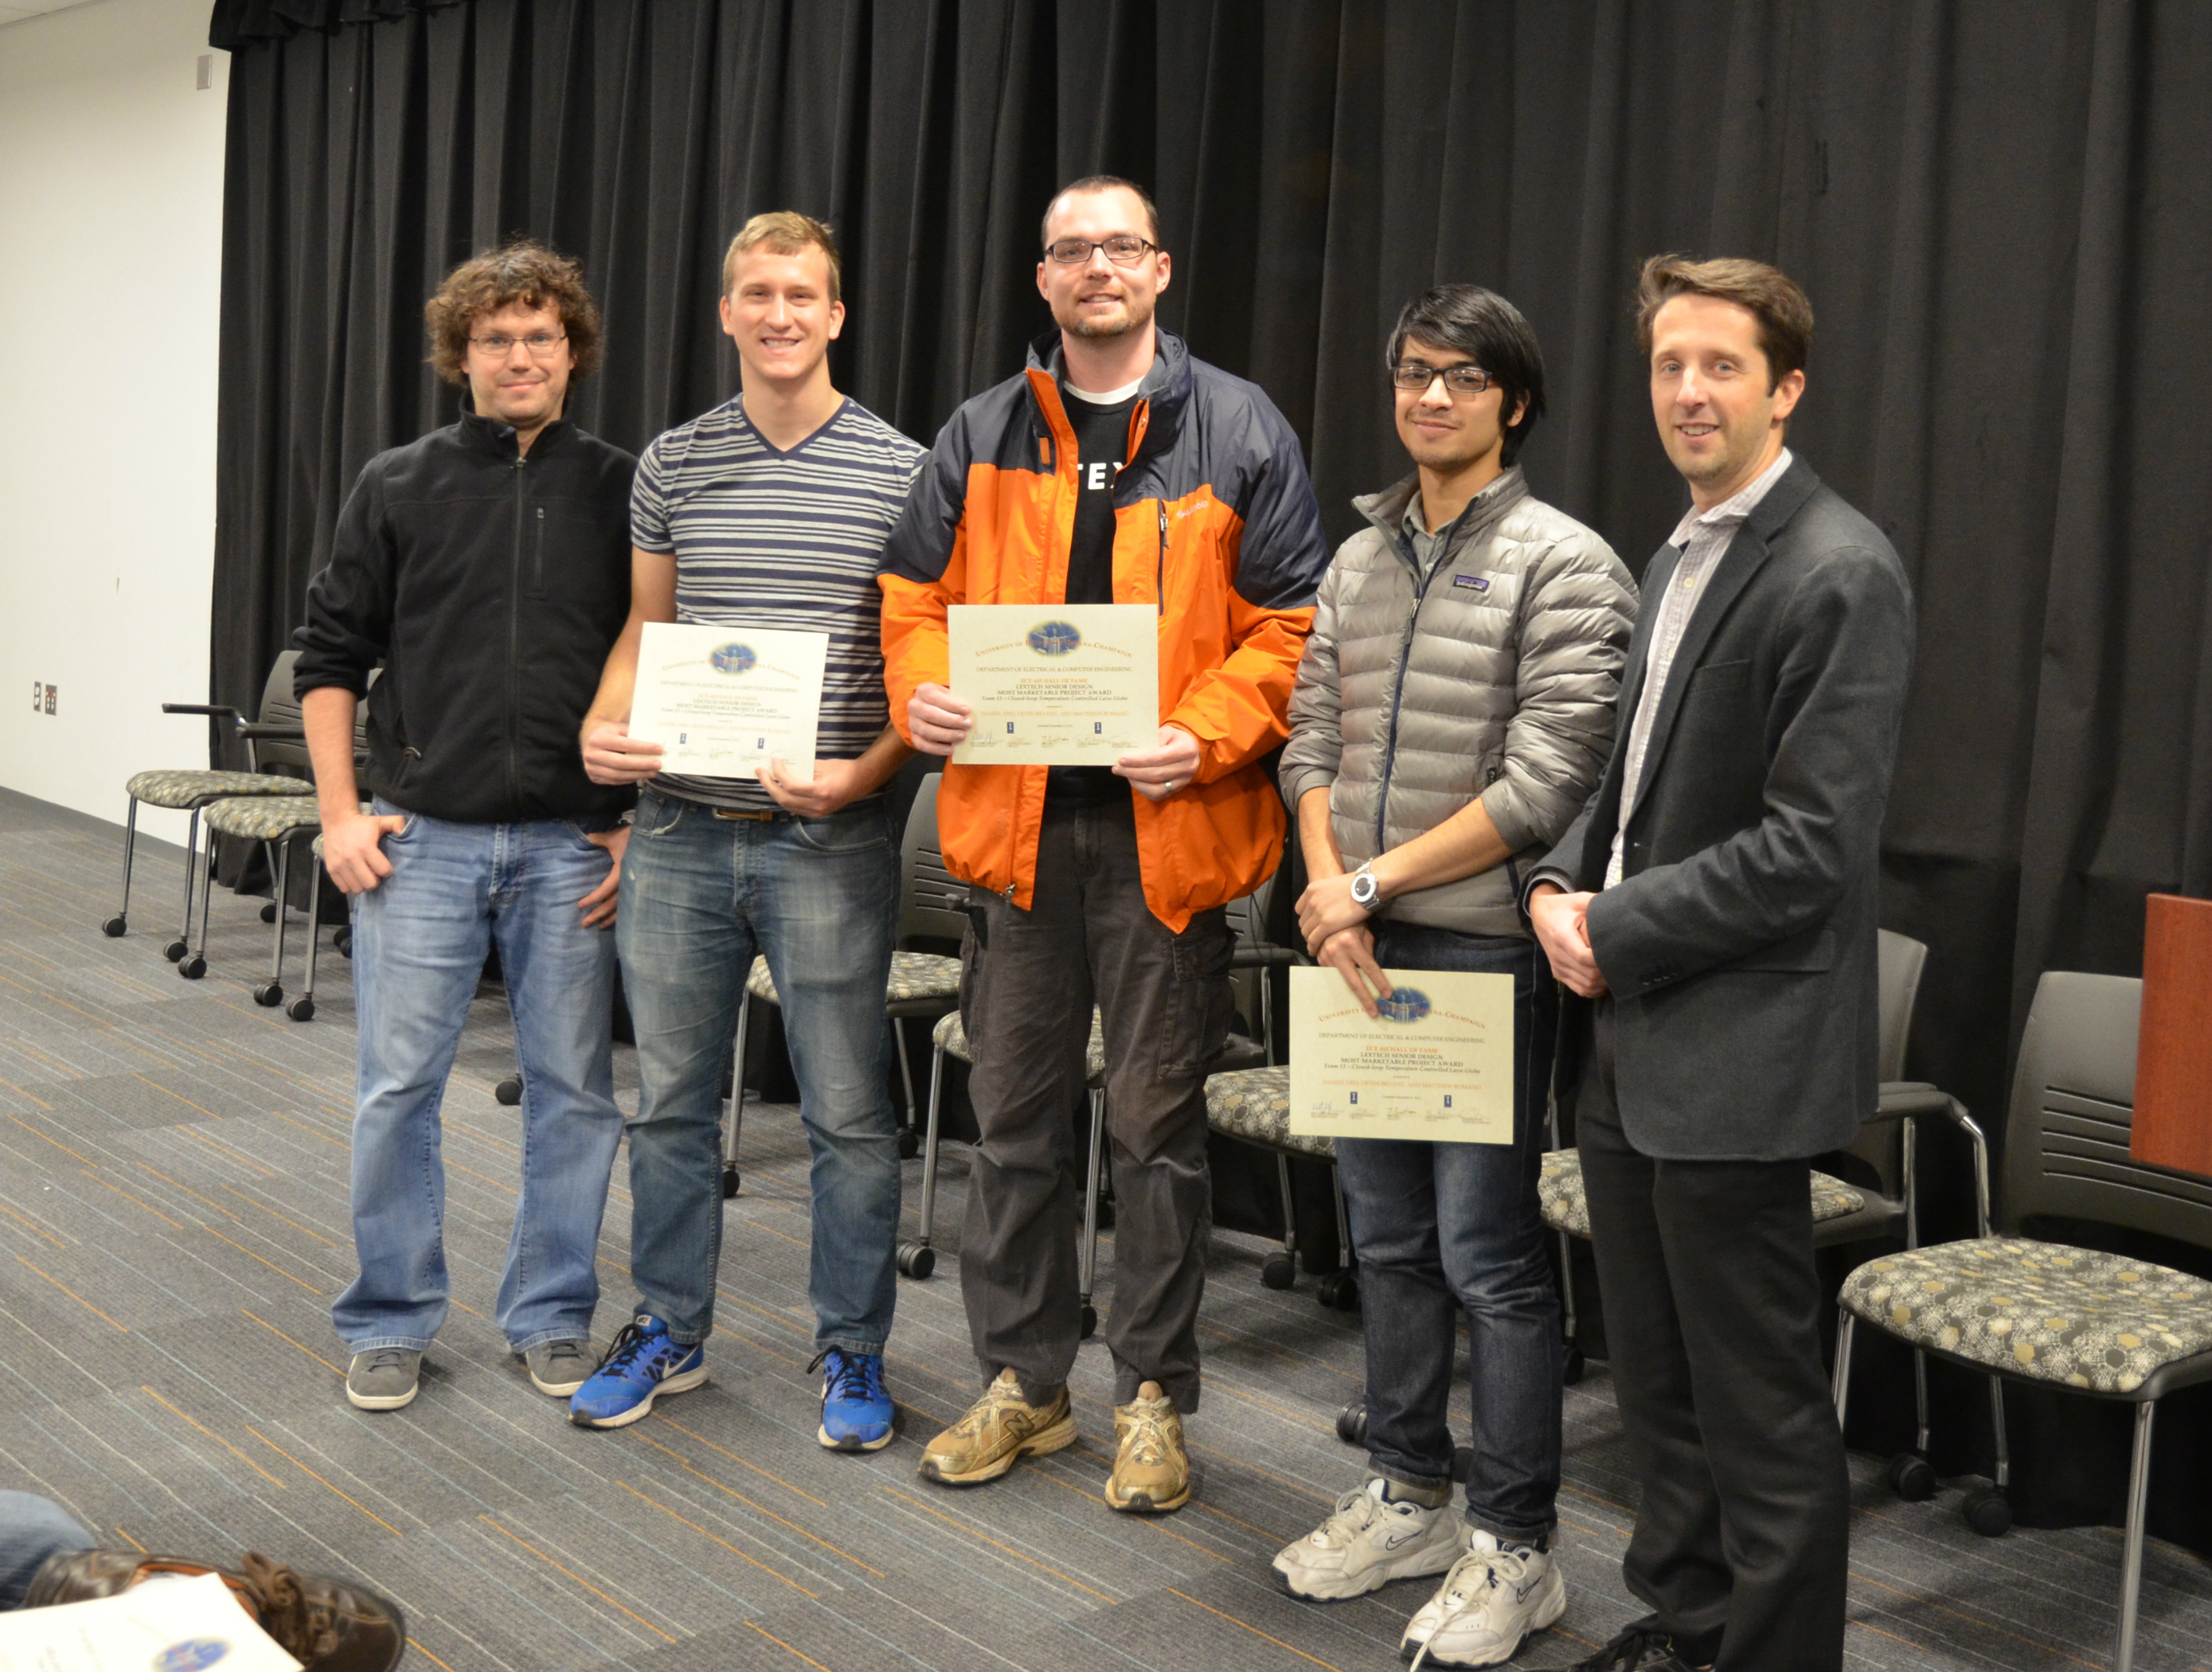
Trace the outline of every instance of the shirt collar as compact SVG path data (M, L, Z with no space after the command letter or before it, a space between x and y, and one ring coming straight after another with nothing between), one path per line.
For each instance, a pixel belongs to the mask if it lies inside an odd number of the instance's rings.
M1425 524L1418 476L1400 521L1409 538L1416 541L1443 540L1470 517L1483 514L1483 509L1505 496L1517 478L1518 465L1502 470L1498 477L1474 495L1457 515L1431 533Z
M1743 523L1795 462L1791 451L1785 446L1768 469L1729 499L1702 513L1693 505L1679 523L1668 543L1678 546L1686 544L1700 526L1710 528L1733 527Z

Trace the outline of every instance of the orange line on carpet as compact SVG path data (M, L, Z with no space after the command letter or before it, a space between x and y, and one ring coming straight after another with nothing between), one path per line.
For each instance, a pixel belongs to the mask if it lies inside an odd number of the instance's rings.
M588 1582L494 1521L487 1515L480 1515L478 1518L577 1584L653 1632L672 1645L678 1641L676 1638Z
M732 1460L824 1509L829 1507L826 1502L788 1482L664 1415L662 1420L664 1425L684 1434Z
M136 1161L135 1164L221 1213L235 1220L239 1217L205 1196L142 1161Z
M830 1669L750 1620L744 1620L743 1624L810 1665L817 1669L817 1672L830 1672Z
M775 1513L749 1497L693 1466L679 1454L641 1433L637 1438L666 1454L686 1471L848 1561L879 1578L886 1577L884 1572L793 1522Z
M1165 1587L1170 1593L1193 1605L1228 1621L1316 1665L1328 1669L1328 1672L1343 1672L1332 1663L1304 1651L1236 1616L1202 1602L1174 1587Z
M118 1524L115 1529L117 1534L143 1553L147 1553L147 1547L142 1544Z
M417 1639L410 1633L409 1639L410 1645L446 1672L453 1672L453 1669L447 1663L422 1646Z
M276 1170L255 1161L234 1147L214 1140L194 1126L182 1125L173 1129L183 1135L201 1142L208 1147L265 1177L277 1176Z
M142 1384L142 1389L197 1430L222 1445L265 1479L284 1489L289 1489L287 1484L262 1468L233 1444L198 1421L147 1384Z
M40 1138L88 1166L96 1165L90 1159L74 1149L46 1134L10 1112L9 1118L25 1130ZM9 1084L1 1080L0 1084ZM27 1097L30 1094L23 1093Z
M276 1272L319 1297L324 1292L224 1235L211 1226L202 1226L204 1230Z
M646 1503L713 1541L756 1567L817 1601L818 1594L757 1560L705 1528L684 1517L668 1506L641 1493L624 1481L617 1480L616 1484Z
M26 1215L3 1204L0 1204L0 1213L4 1213L58 1248L66 1248L67 1244L61 1239L52 1234Z
M884 1491L931 1516L1086 1593L1112 1604L1122 1600L1090 1586L1066 1573L1024 1553L894 1488L884 1487Z
M335 1374L344 1375L339 1367L252 1312L242 1308L241 1313L325 1365Z
M21 1263L121 1332L129 1333L127 1327L122 1325L99 1308L23 1256L17 1255L16 1259Z
M224 1188L244 1201L330 1247L337 1248L340 1244L295 1220L292 1219L240 1191L234 1186L226 1184Z
M149 1203L102 1177L91 1166L82 1170L88 1177L131 1201L175 1228L186 1228L183 1223L172 1219Z
M1222 1554L1182 1535L1174 1532L1157 1518L1150 1517L1131 1517L1149 1529L1176 1539L1220 1562L1234 1566L1234 1559ZM1033 1470L1033 1477L1075 1493L1087 1499L1094 1495L1091 1491L1071 1481L1061 1479L1047 1468Z
M155 1090L173 1097L213 1119L220 1120L223 1117L194 1101L149 1079L143 1073L134 1071L132 1077Z
M315 1471L269 1439L248 1424L246 1430L256 1438L348 1502L366 1516L394 1534L394 1537L404 1537L402 1532Z
M10 1080L0 1077L0 1085L3 1085L40 1107L52 1112L53 1106L25 1090Z
M297 1120L276 1110L269 1111L272 1116L299 1128L321 1140L342 1149L349 1149L349 1146L307 1122Z

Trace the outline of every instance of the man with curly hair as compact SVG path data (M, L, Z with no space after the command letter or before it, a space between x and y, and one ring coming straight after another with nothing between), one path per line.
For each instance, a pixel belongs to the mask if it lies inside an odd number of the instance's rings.
M605 658L629 613L628 510L635 459L563 419L568 392L599 359L599 317L574 261L522 240L468 260L451 273L426 307L434 368L465 392L459 421L370 459L340 514L330 562L311 585L295 679L316 773L328 874L351 899L359 1043L350 1188L360 1274L332 1305L335 1327L352 1353L346 1392L360 1409L395 1410L416 1398L422 1359L448 1310L439 1115L443 1088L488 951L496 945L510 1000L524 1089L520 1196L497 1302L498 1322L539 1391L567 1398L591 1371L598 1235L622 1118L611 1095L612 921L631 792L587 779L575 739ZM354 709L368 690L367 811L354 762Z

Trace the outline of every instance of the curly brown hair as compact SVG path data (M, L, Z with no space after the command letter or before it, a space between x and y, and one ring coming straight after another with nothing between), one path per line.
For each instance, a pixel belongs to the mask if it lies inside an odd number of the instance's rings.
M599 312L585 283L580 263L532 240L519 239L465 261L449 273L424 308L430 344L429 364L450 384L463 384L471 331L478 319L513 306L555 308L560 313L574 360L571 380L582 380L598 367L603 351Z

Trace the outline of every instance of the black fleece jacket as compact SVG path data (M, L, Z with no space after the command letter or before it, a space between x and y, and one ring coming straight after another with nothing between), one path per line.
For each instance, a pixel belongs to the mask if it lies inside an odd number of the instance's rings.
M456 423L370 459L340 514L330 563L312 581L296 645L295 692L334 686L359 695L380 660L386 670L369 694L368 788L398 806L436 818L480 823L554 818L606 819L632 803L629 789L592 785L583 773L577 733L629 605L629 504L635 459L564 421L548 426L522 456L512 427L468 411Z

